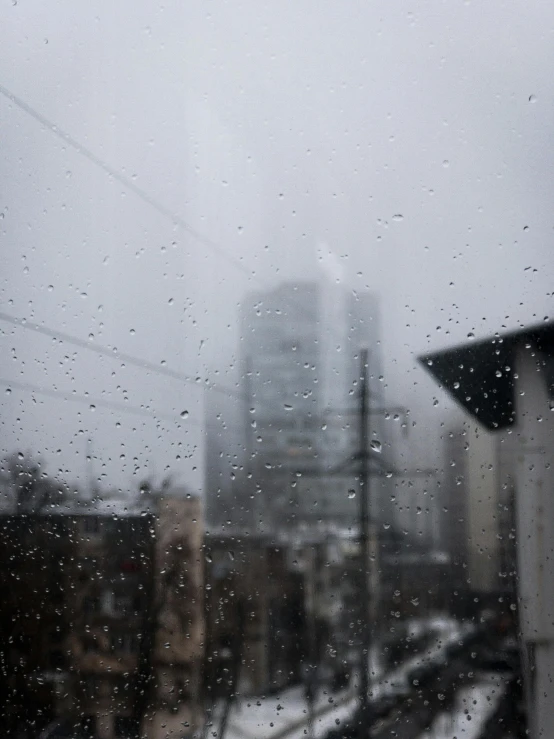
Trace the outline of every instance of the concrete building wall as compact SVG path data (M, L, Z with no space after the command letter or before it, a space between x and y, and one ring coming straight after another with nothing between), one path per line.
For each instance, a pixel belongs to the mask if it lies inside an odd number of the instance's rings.
M513 449L516 457L515 474L517 532L518 536L519 612L525 647L524 658L527 669L527 687L532 736L548 739L554 736L554 691L552 685L554 673L554 415L551 410L552 402L547 384L549 379L546 363L553 363L532 348L522 344L517 355L516 403L517 407L517 428L513 436Z
M444 441L444 473L439 498L440 505L437 506L439 513L438 529L440 540L440 547L450 555L452 566L458 569L467 563L468 533L468 496L467 463L469 456L466 448L467 444L465 428L461 424L447 431Z
M155 693L151 715L146 718L144 729L149 739L177 739L200 728L202 724L201 683L204 637L203 593L203 522L201 501L196 497L187 495L186 491L177 491L173 494L160 497L155 524L155 578L156 626L153 657Z
M468 462L467 467L468 513L468 575L471 589L485 593L490 593L498 590L499 576L499 528L498 509L500 488L498 462L498 438L472 420L467 425Z

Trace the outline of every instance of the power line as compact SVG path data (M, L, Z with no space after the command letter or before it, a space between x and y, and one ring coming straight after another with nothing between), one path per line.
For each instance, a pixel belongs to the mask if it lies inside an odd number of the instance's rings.
M54 123L40 113L5 87L0 84L0 93L70 146L121 184L132 191L141 199L185 231L194 238L225 259L249 278L259 282L259 278L252 273L238 260L217 243L191 226L180 216L150 195L130 179L120 173ZM313 321L314 315L303 306L298 304L302 312Z
M0 93L63 141L124 186L133 192L141 199L177 226L181 228L198 241L222 257L249 278L259 282L259 278L251 272L238 260L217 243L188 224L183 218L150 195L131 180L120 173L54 123L48 119L0 83ZM300 303L298 307L310 320L314 320L314 315Z
M116 359L155 374L169 377L178 381L193 385L217 392L233 400L248 401L253 400L246 394L223 385L205 380L202 384L199 378L195 378L168 367L156 365L152 362L98 343L84 340L71 334L25 319L21 319L0 311L0 320L11 324L58 340L62 340L68 343L112 359ZM260 401L254 398L255 403L275 413L275 407L267 402Z
M124 186L162 215L184 230L195 239L225 259L249 278L260 279L250 273L246 267L218 244L195 229L176 213L154 198L128 178L120 173L54 123L48 119L0 83L0 93L5 97L71 147ZM29 322L20 320L0 312L0 319L68 342L106 356L117 358L147 370L186 382L197 384L197 380L167 368L157 366L152 363L92 342L87 342L71 335ZM245 396L212 382L209 388L226 395L244 400ZM312 312L300 303L296 305L311 321L315 318Z
M149 194L130 179L124 176L71 136L5 87L0 84L0 93L59 138L109 175L162 215L172 221L173 224L181 228L198 241L206 246L215 253L222 257L249 278L255 277L241 262L215 242L194 228L175 212L171 210Z
M157 374L166 376L179 381L197 386L201 384L198 378L194 378L167 367L157 365L151 362L103 345L95 342L87 341L73 335L24 319L20 319L0 311L0 321L4 321L13 325L48 336L52 338L61 340L79 347L110 358L119 360ZM202 386L233 398L244 399L244 396L240 393L217 383L205 381Z
M179 415L166 413L151 409L134 406L91 396L68 393L58 390L39 386L29 383L0 378L0 385L22 391L54 398L61 398L68 401L88 405L92 411L97 407L103 407L116 412L156 419L172 421L180 424L184 421L186 425L190 425L202 428L212 428L218 431L233 428L225 424L220 425L205 423L183 418Z

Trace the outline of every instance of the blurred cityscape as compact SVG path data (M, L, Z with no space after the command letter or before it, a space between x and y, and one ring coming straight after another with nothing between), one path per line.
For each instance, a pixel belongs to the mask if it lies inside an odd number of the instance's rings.
M413 432L410 411L387 396L382 378L382 325L376 295L348 291L338 282L305 280L249 294L239 307L241 384L233 398L211 391L206 396L203 498L194 485L152 477L125 491L102 487L92 472L88 487L51 476L37 456L16 450L4 461L0 482L0 575L3 596L0 611L0 702L4 735L18 738L207 737L246 739L389 737L412 739L547 736L549 683L554 651L552 576L554 331L553 322L471 339L455 348L417 358L421 369L464 408L464 421L443 429L441 463L434 468L408 464L401 452ZM216 421L237 396L241 410L237 426L223 430Z

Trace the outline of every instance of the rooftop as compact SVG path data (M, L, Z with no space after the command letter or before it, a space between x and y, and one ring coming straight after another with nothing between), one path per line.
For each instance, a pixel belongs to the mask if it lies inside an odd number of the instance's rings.
M419 357L420 361L427 371L431 373L439 383L465 410L487 428L493 430L505 428L513 424L515 419L514 376L514 356L517 349L522 347L531 351L537 351L546 358L554 358L554 320L541 324L475 341L471 341L455 347ZM546 378L550 394L554 398L554 364L549 362L545 364Z

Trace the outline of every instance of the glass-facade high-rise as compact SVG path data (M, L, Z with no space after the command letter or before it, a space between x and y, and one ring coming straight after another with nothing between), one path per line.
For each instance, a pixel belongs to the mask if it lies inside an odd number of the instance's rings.
M370 380L372 403L383 406L381 372L378 303L373 294L352 295L343 285L326 282L287 282L268 292L251 294L241 306L241 329L242 355L247 425L247 466L254 468L261 487L262 514L273 520L280 520L282 512L289 520L310 521L332 521L347 526L354 525L358 504L352 491L357 488L356 465L342 464L356 452L358 441L358 407L359 349L364 346L370 349ZM381 418L371 418L371 435L384 447ZM379 518L383 517L384 497L380 481L372 509ZM334 471L337 466L345 467L339 474Z

